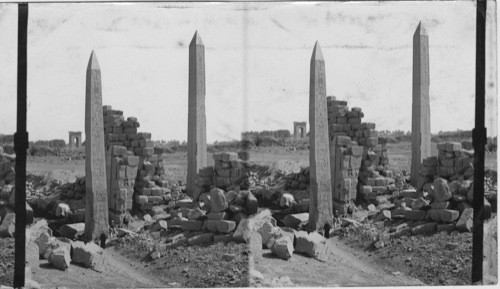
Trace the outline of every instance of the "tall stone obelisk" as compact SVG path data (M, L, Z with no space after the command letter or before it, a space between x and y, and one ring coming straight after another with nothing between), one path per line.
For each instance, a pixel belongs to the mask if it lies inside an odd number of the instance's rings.
M188 102L188 124L187 155L188 159L187 178L187 194L195 199L198 197L198 191L196 181L198 170L207 166L206 124L205 105L205 62L204 45L197 31L194 35L189 47L189 86L188 93L189 97Z
M100 238L103 234L107 237L109 232L108 221L108 201L106 175L105 152L102 103L101 72L94 50L92 51L87 69L86 78L85 130L86 135L85 146L86 155L85 160L86 186L86 198L85 227L84 238L85 242L93 241Z
M431 143L430 120L429 85L430 80L429 73L429 41L428 36L421 22L419 24L413 36L413 80L412 103L412 142L411 146L412 150L410 181L413 186L417 187L420 177L419 171L423 159L431 156Z
M310 187L309 217L308 226L309 231L321 230L326 223L332 228L333 222L333 215L332 192L330 170L329 141L327 112L325 70L325 63L319 43L316 42L311 60L310 71L309 117L310 128L309 139Z

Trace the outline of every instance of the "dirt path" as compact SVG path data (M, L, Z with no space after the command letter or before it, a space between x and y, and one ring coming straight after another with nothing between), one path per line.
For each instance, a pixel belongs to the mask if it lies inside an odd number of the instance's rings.
M404 275L395 269L385 268L373 262L366 253L357 251L343 244L337 238L332 238L327 241L333 250L327 262L323 262L298 254L294 254L290 260L286 261L274 257L269 250L264 250L264 256L263 260L255 264L255 269L261 272L264 277L263 286L270 286L273 279L288 276L295 286L307 287L370 286L407 286L424 285L421 281Z
M64 272L53 267L45 260L40 260L40 266L32 269L32 279L38 282L42 288L63 288L61 287L71 288L144 288L161 287L157 280L155 280L136 269L139 265L128 259L120 255L112 248L108 248L105 252L108 263L104 272L101 273L73 264Z

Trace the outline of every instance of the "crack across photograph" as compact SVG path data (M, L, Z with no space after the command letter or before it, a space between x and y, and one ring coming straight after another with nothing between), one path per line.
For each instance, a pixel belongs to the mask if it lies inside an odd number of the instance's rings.
M483 204L480 216L484 221L482 285L498 284L497 219L497 107L486 107L487 140L484 147L473 144L474 106L475 3L471 2L289 3L233 3L131 3L124 5L105 3L29 4L28 57L28 105L27 128L30 139L27 155L26 196L25 288L292 287L340 287L472 285L473 235L475 223L475 200ZM0 73L0 263L0 288L14 288L14 244L16 235L16 152L14 148L16 79ZM16 4L0 4L0 51L5 70L15 74L16 33L17 13ZM486 101L497 104L496 75L496 3L488 0L486 40ZM480 151L484 151L484 198L478 199L474 189ZM23 163L19 152L17 164Z

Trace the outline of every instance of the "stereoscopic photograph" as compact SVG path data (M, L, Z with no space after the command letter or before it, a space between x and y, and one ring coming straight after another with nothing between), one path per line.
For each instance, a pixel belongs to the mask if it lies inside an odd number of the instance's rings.
M118 2L0 3L0 289L11 288L335 287L496 285L498 276L497 245L497 136L498 129L497 14L496 1L463 1L301 2Z

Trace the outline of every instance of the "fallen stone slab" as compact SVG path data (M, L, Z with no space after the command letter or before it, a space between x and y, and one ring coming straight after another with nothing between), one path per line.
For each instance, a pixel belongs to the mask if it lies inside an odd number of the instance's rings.
M283 219L283 223L288 227L292 228L297 229L303 228L308 223L309 217L309 213L302 213L298 214L292 214L288 215Z
M54 237L50 235L52 234L48 232L42 232L35 241L39 249L39 253L40 257L44 257L45 259L47 249L51 246L51 244L55 243L58 240Z
M193 200L189 199L184 199L177 201L176 205L180 208L192 208L193 206Z
M51 253L48 258L49 263L53 265L55 267L61 270L65 270L68 269L71 261L70 253L70 249L69 248L65 246L61 246L51 251Z
M437 227L437 223L433 222L429 222L431 223L427 223L420 225L418 225L414 227L412 227L411 231L413 235L426 234L430 233L435 232Z
M295 248L295 251L317 259L321 261L327 259L329 251L325 246L327 246L326 239L317 232L313 232L309 234L303 231L298 231L295 235L297 240Z
M228 204L223 190L216 188L215 188L210 191L210 204L211 212L220 212L225 210L228 208Z
M445 201L446 202L434 202L430 204L432 210L433 209L448 209L449 205L449 202Z
M438 224L437 227L436 231L439 232L445 231L447 232L451 232L455 230L456 228L456 224L454 223L450 223L452 224Z
M219 220L215 221L216 230L221 233L229 233L234 231L236 227L236 223L235 221L227 220Z
M5 238L5 237L12 238L15 236L15 213L6 213L4 217L3 216L2 221L0 225L0 237Z
M168 228L168 222L164 220L160 220L153 224L149 230L150 232L154 232L158 231L167 230Z
M286 260L290 259L292 257L294 249L293 246L293 241L290 241L290 239L285 237L281 237L274 242L271 248L271 252L275 255L281 259Z
M262 248L262 245L263 241L261 235L257 232L253 231L251 234L248 242L250 251L253 257L254 262L259 263L262 259L263 252Z
M181 226L182 230L187 231L201 231L203 223L202 221L194 220L182 220L181 222Z
M83 235L83 234L85 230L85 223L76 223L74 224L65 224L60 227L58 231L60 235L60 236L73 240L77 239L79 236Z
M209 221L210 220L222 220L227 218L227 213L225 212L219 212L215 213L211 212L206 215Z
M72 260L73 262L84 266L85 267L90 268L98 272L103 272L104 268L105 268L106 262L105 258L103 254L103 249L96 244L92 242L86 243L86 244L80 241L72 242L72 253L73 251Z
M258 231L258 232L261 236L262 240L262 244L266 244L268 242L272 235L272 231L274 227L275 228L272 223L268 221L269 222L265 222Z
M253 230L253 223L251 219L245 219L241 220L236 229L233 235L233 239L238 242L243 242L248 243L250 237Z
M248 194L245 199L243 207L245 208L245 211L247 215L252 215L257 214L258 210L258 202L256 197L250 192L248 192Z
M203 233L189 238L187 239L187 243L190 245L195 245L211 243L213 241L214 233Z
M473 208L465 208L462 213L456 224L456 229L462 231L467 232L471 232L473 228Z
M452 195L449 188L448 183L445 179L441 178L436 178L433 183L434 187L434 193L433 197L435 201L440 202L442 202L447 201L452 198Z
M214 235L214 243L221 242L228 242L233 241L233 235L231 234L226 234L222 235Z
M404 212L404 214L405 218L409 220L414 220L418 221L425 220L427 212L423 210L414 210L408 211L408 210Z
M38 266L39 264L39 258L40 256L39 249L38 245L33 241L35 240L27 240L26 244L25 253L26 262L27 266L34 267Z
M202 219L206 218L206 212L198 208L197 208L190 210L190 211L187 215L188 220L204 220Z
M269 239L264 243L265 247L271 249L275 241L279 239L284 237L290 239L293 245L294 237L294 233L292 232L287 232L280 227L273 227L271 230Z
M439 211L439 217L440 221L444 222L449 223L455 222L459 217L459 211L455 210L441 209L437 211Z
M216 224L217 220L206 220L203 225L206 229L207 230L211 232L216 233L217 231L217 226Z

